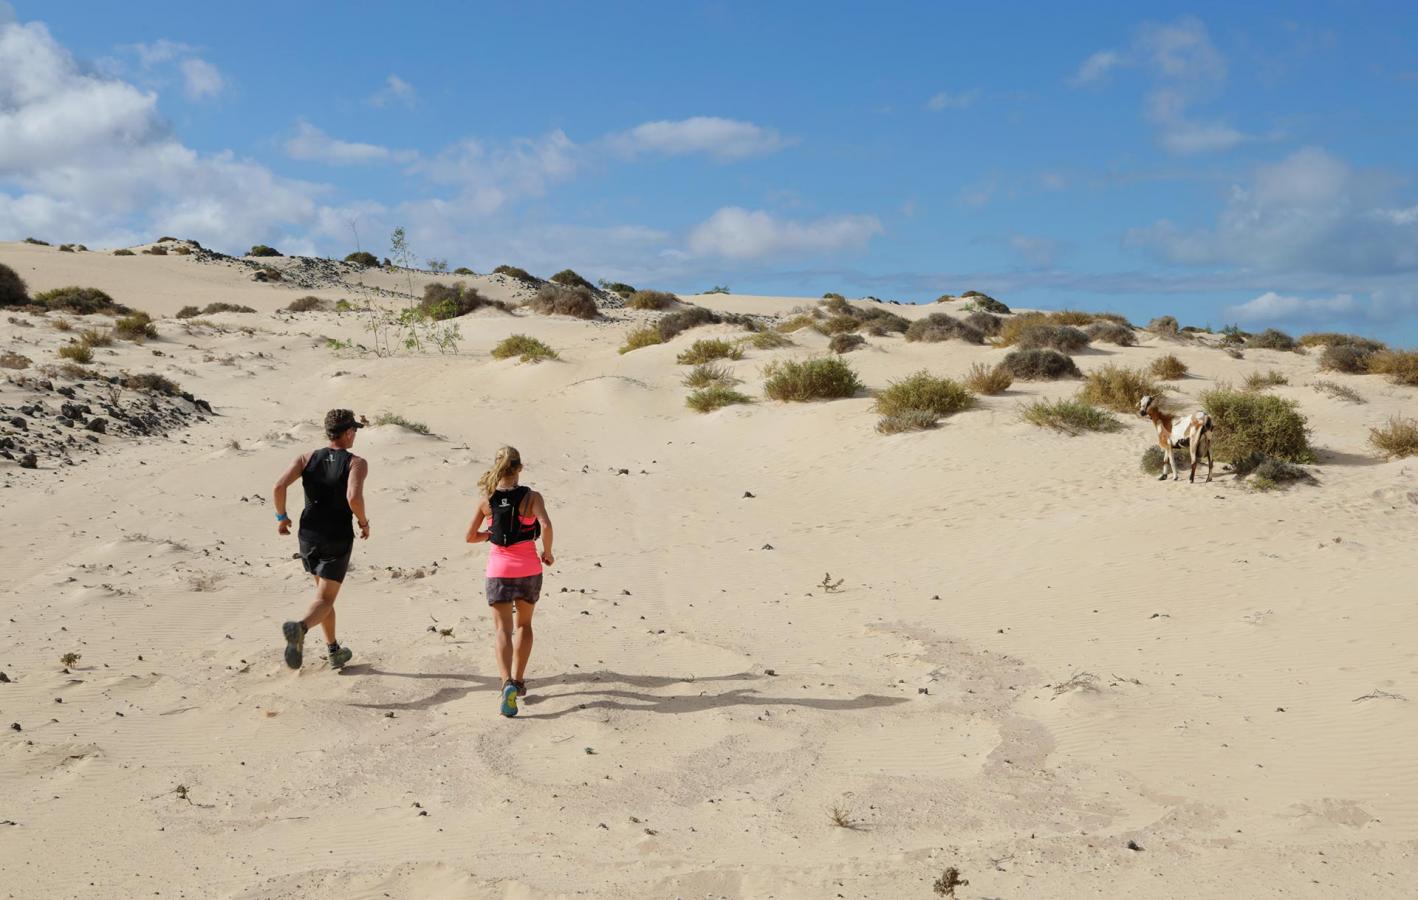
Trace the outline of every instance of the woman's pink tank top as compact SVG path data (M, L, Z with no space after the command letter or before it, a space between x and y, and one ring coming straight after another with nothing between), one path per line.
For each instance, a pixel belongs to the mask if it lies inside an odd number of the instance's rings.
M494 578L523 578L539 574L543 571L535 540L527 540L505 547L490 543L485 577ZM523 525L530 525L536 521L535 517L521 516L520 520Z

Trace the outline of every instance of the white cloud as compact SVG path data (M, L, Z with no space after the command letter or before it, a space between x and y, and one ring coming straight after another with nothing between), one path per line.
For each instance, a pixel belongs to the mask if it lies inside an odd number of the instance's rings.
M738 207L723 207L691 231L688 242L689 250L697 256L717 256L735 259L757 259L860 249L875 235L883 230L878 218L868 215L843 215L826 217L810 221L783 220L761 210L749 210Z
M1109 72L1125 63L1124 57L1120 53L1110 50L1094 52L1081 64L1070 81L1072 85L1079 86L1095 82L1106 76Z
M1229 149L1252 138L1222 122L1209 122L1192 119L1186 114L1190 99L1180 91L1162 89L1153 92L1147 97L1148 117L1161 128L1159 139L1166 150L1179 156Z
M123 45L120 49L131 51L137 55L140 63L145 68L151 68L172 61L180 56L191 54L196 48L184 43L176 42L165 39L160 39L152 42Z
M623 132L607 136L604 141L614 152L626 157L648 154L671 156L694 154L706 154L722 162L775 152L788 144L777 132L749 122L716 117L697 116L681 120L666 120L647 122Z
M189 99L196 100L215 95L221 92L225 86L225 80L215 65L198 58L190 58L182 61L180 67L184 80L184 92Z
M295 134L284 143L286 155L299 160L321 162L334 165L354 165L393 161L404 162L412 161L415 155L410 151L397 151L380 145L343 141L330 136L317 127L303 120L297 123Z
M1018 234L1012 234L1007 240L1008 247L1023 263L1036 268L1043 268L1053 265L1061 249L1060 242L1051 238Z
M1227 69L1225 58L1211 41L1209 33L1204 24L1195 18L1185 17L1173 23L1147 23L1140 28L1134 43L1135 49L1156 73L1168 79L1186 81L1221 81L1226 77Z
M1262 322L1266 323L1323 320L1352 316L1361 310L1361 304L1351 294L1341 294L1324 298L1305 298L1280 294L1270 291L1242 304L1229 307L1227 313L1239 322L1247 323Z
M407 106L413 106L417 100L417 94L412 84L391 73L387 78L383 87L368 98L370 104L381 108L397 103Z
M964 109L969 107L978 99L980 92L975 89L956 93L940 92L931 97L926 104L927 109L933 111L941 111L947 109Z
M570 178L579 167L578 146L559 129L537 139L521 139L502 146L489 146L477 140L467 139L450 146L431 159L416 161L410 169L436 183L451 185L461 189L457 201L482 214L493 213L514 197L543 195L550 185Z
M16 21L16 16L13 6L6 0L0 0L0 26L12 23Z

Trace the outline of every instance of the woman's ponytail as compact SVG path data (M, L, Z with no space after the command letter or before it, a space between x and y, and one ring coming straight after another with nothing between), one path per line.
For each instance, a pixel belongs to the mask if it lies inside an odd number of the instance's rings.
M505 477L518 471L522 468L522 464L519 452L514 448L509 446L503 446L497 452L491 468L483 474L478 481L478 485L483 494L490 497L496 490L498 485Z

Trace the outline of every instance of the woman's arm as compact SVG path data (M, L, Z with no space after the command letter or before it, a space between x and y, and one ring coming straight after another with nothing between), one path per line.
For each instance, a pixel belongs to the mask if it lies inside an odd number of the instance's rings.
M545 565L554 565L553 544L553 526L543 496L539 493L534 493L533 506L533 513L536 517L540 525L543 548L541 559Z
M466 536L466 542L470 544L484 542L489 539L489 533L480 530L483 523L491 511L485 511L486 501L480 501Z

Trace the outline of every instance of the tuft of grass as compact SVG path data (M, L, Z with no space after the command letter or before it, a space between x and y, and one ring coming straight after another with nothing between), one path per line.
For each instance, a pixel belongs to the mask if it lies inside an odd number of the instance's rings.
M1365 399L1356 391L1346 386L1324 380L1317 380L1311 385L1316 391L1327 395L1334 399L1360 404L1366 403Z
M1119 430L1122 426L1120 421L1109 412L1078 399L1060 399L1054 401L1036 400L1022 408L1020 413L1022 420L1041 427L1049 427L1075 436L1085 431L1110 432Z
M804 313L792 316L778 323L775 327L777 331L784 333L791 333L806 328L821 332L822 330L816 318L810 314Z
M881 416L876 425L876 429L880 434L888 435L927 430L935 428L939 425L940 416L930 410L916 409L909 409L893 415Z
M1154 360L1148 369L1154 377L1164 380L1179 380L1187 376L1189 369L1175 354L1168 354Z
M668 292L648 290L641 290L631 292L626 303L629 308L639 310L663 310L672 308L679 300L676 296Z
M976 401L974 394L966 387L951 379L932 376L924 369L892 383L877 396L874 407L877 412L885 416L895 416L911 410L926 410L938 416L945 416L970 408Z
M739 360L743 358L743 351L741 347L723 339L702 339L694 342L690 347L678 354L676 361L682 365L695 365L721 359Z
M1288 378L1278 370L1272 369L1267 372L1254 371L1244 378L1244 388L1248 391L1260 391L1272 386L1283 386L1289 384Z
M1014 377L1008 368L999 363L992 367L982 363L973 364L966 376L964 383L967 388L977 394L988 395L995 395L1005 392L1013 383Z
M526 271L525 269L509 265L499 265L492 271L497 274L502 274L527 283L538 283L540 280Z
M313 311L326 311L329 307L329 303L323 299L310 294L292 301L285 307L286 312L295 313Z
M1159 475L1163 471L1164 455L1162 449L1154 443L1143 453L1140 465L1141 470L1146 474ZM1173 471L1182 471L1190 466L1189 450L1183 448L1173 448Z
M118 304L105 292L96 288L73 286L66 286L39 293L34 296L34 303L52 311L63 311L81 315L96 314L116 314L128 312L127 308Z
M722 384L709 386L693 392L686 399L686 405L698 412L705 413L730 405L753 403L752 398L737 391L728 386Z
M798 402L852 397L864 387L854 370L839 357L825 357L801 361L774 361L764 368L764 395L772 399Z
M1278 329L1270 328L1252 336L1247 340L1246 347L1257 349L1267 349L1283 351L1295 351L1299 345L1292 336Z
M1111 321L1104 320L1091 323L1085 329L1085 333L1090 341L1109 343L1119 346L1131 347L1136 346L1138 342L1134 330L1130 326Z
M162 394L166 396L178 396L182 394L182 390L178 384L162 375L155 373L140 373L138 374L126 374L122 382L123 386L131 390Z
M150 316L144 312L136 312L130 315L118 319L115 323L113 331L118 337L138 342L157 337L158 333L156 326Z
M868 344L863 336L853 333L839 333L834 335L829 342L829 350L840 355L862 348Z
M588 285L569 287L549 284L543 286L538 292L526 305L535 312L545 315L557 314L566 315L585 320L599 319L601 315L596 305L594 295Z
M1403 458L1418 455L1418 419L1392 416L1385 425L1370 428L1369 442L1372 447L1389 458Z
M87 328L80 332L78 338L79 341L91 347L107 347L113 345L113 336L111 331L102 331L92 328Z
M645 347L664 343L657 326L646 326L632 331L627 335L626 343L619 348L619 353L624 354Z
M1403 351L1385 350L1374 353L1368 360L1368 369L1369 373L1389 375L1391 383L1418 387L1418 351Z
M771 330L757 332L745 339L750 344L756 349L763 350L781 349L785 347L794 346L794 342L782 334Z
M53 321L53 326L56 331L67 333L73 331L73 324L69 319L60 318Z
M1215 428L1211 443L1217 459L1234 463L1255 453L1291 462L1312 463L1316 457L1309 444L1307 421L1295 401L1268 394L1237 390L1226 385L1202 393L1201 400L1204 410L1212 417Z
M908 342L941 342L954 339L974 344L983 344L985 335L977 328L946 313L931 313L924 318L911 323L906 330L905 337Z
M500 360L516 356L523 363L559 358L557 352L542 341L524 334L515 334L504 339L491 350L492 358Z
M715 386L730 387L739 383L739 379L734 376L726 366L711 362L695 365L681 380L684 385L692 389L700 389Z
M423 435L431 435L431 431L427 425L423 423L409 420L400 414L389 412L383 412L376 417L373 424L377 426L392 425Z
M1149 375L1141 370L1119 366L1110 363L1094 371L1087 373L1079 395L1080 400L1119 412L1130 413L1135 412L1143 396L1157 396L1166 391L1165 387L1153 381Z
M75 342L59 347L58 355L63 358L79 364L87 364L92 362L94 357L91 347L85 343Z
M855 827L850 809L843 806L834 804L828 811L828 815L831 822L837 827L851 829Z
M1068 377L1080 377L1082 373L1070 357L1055 350L1044 349L1012 351L999 363L1016 378L1024 381L1056 380Z
M0 353L0 368L21 370L29 367L33 363L31 359L21 354L7 350Z

